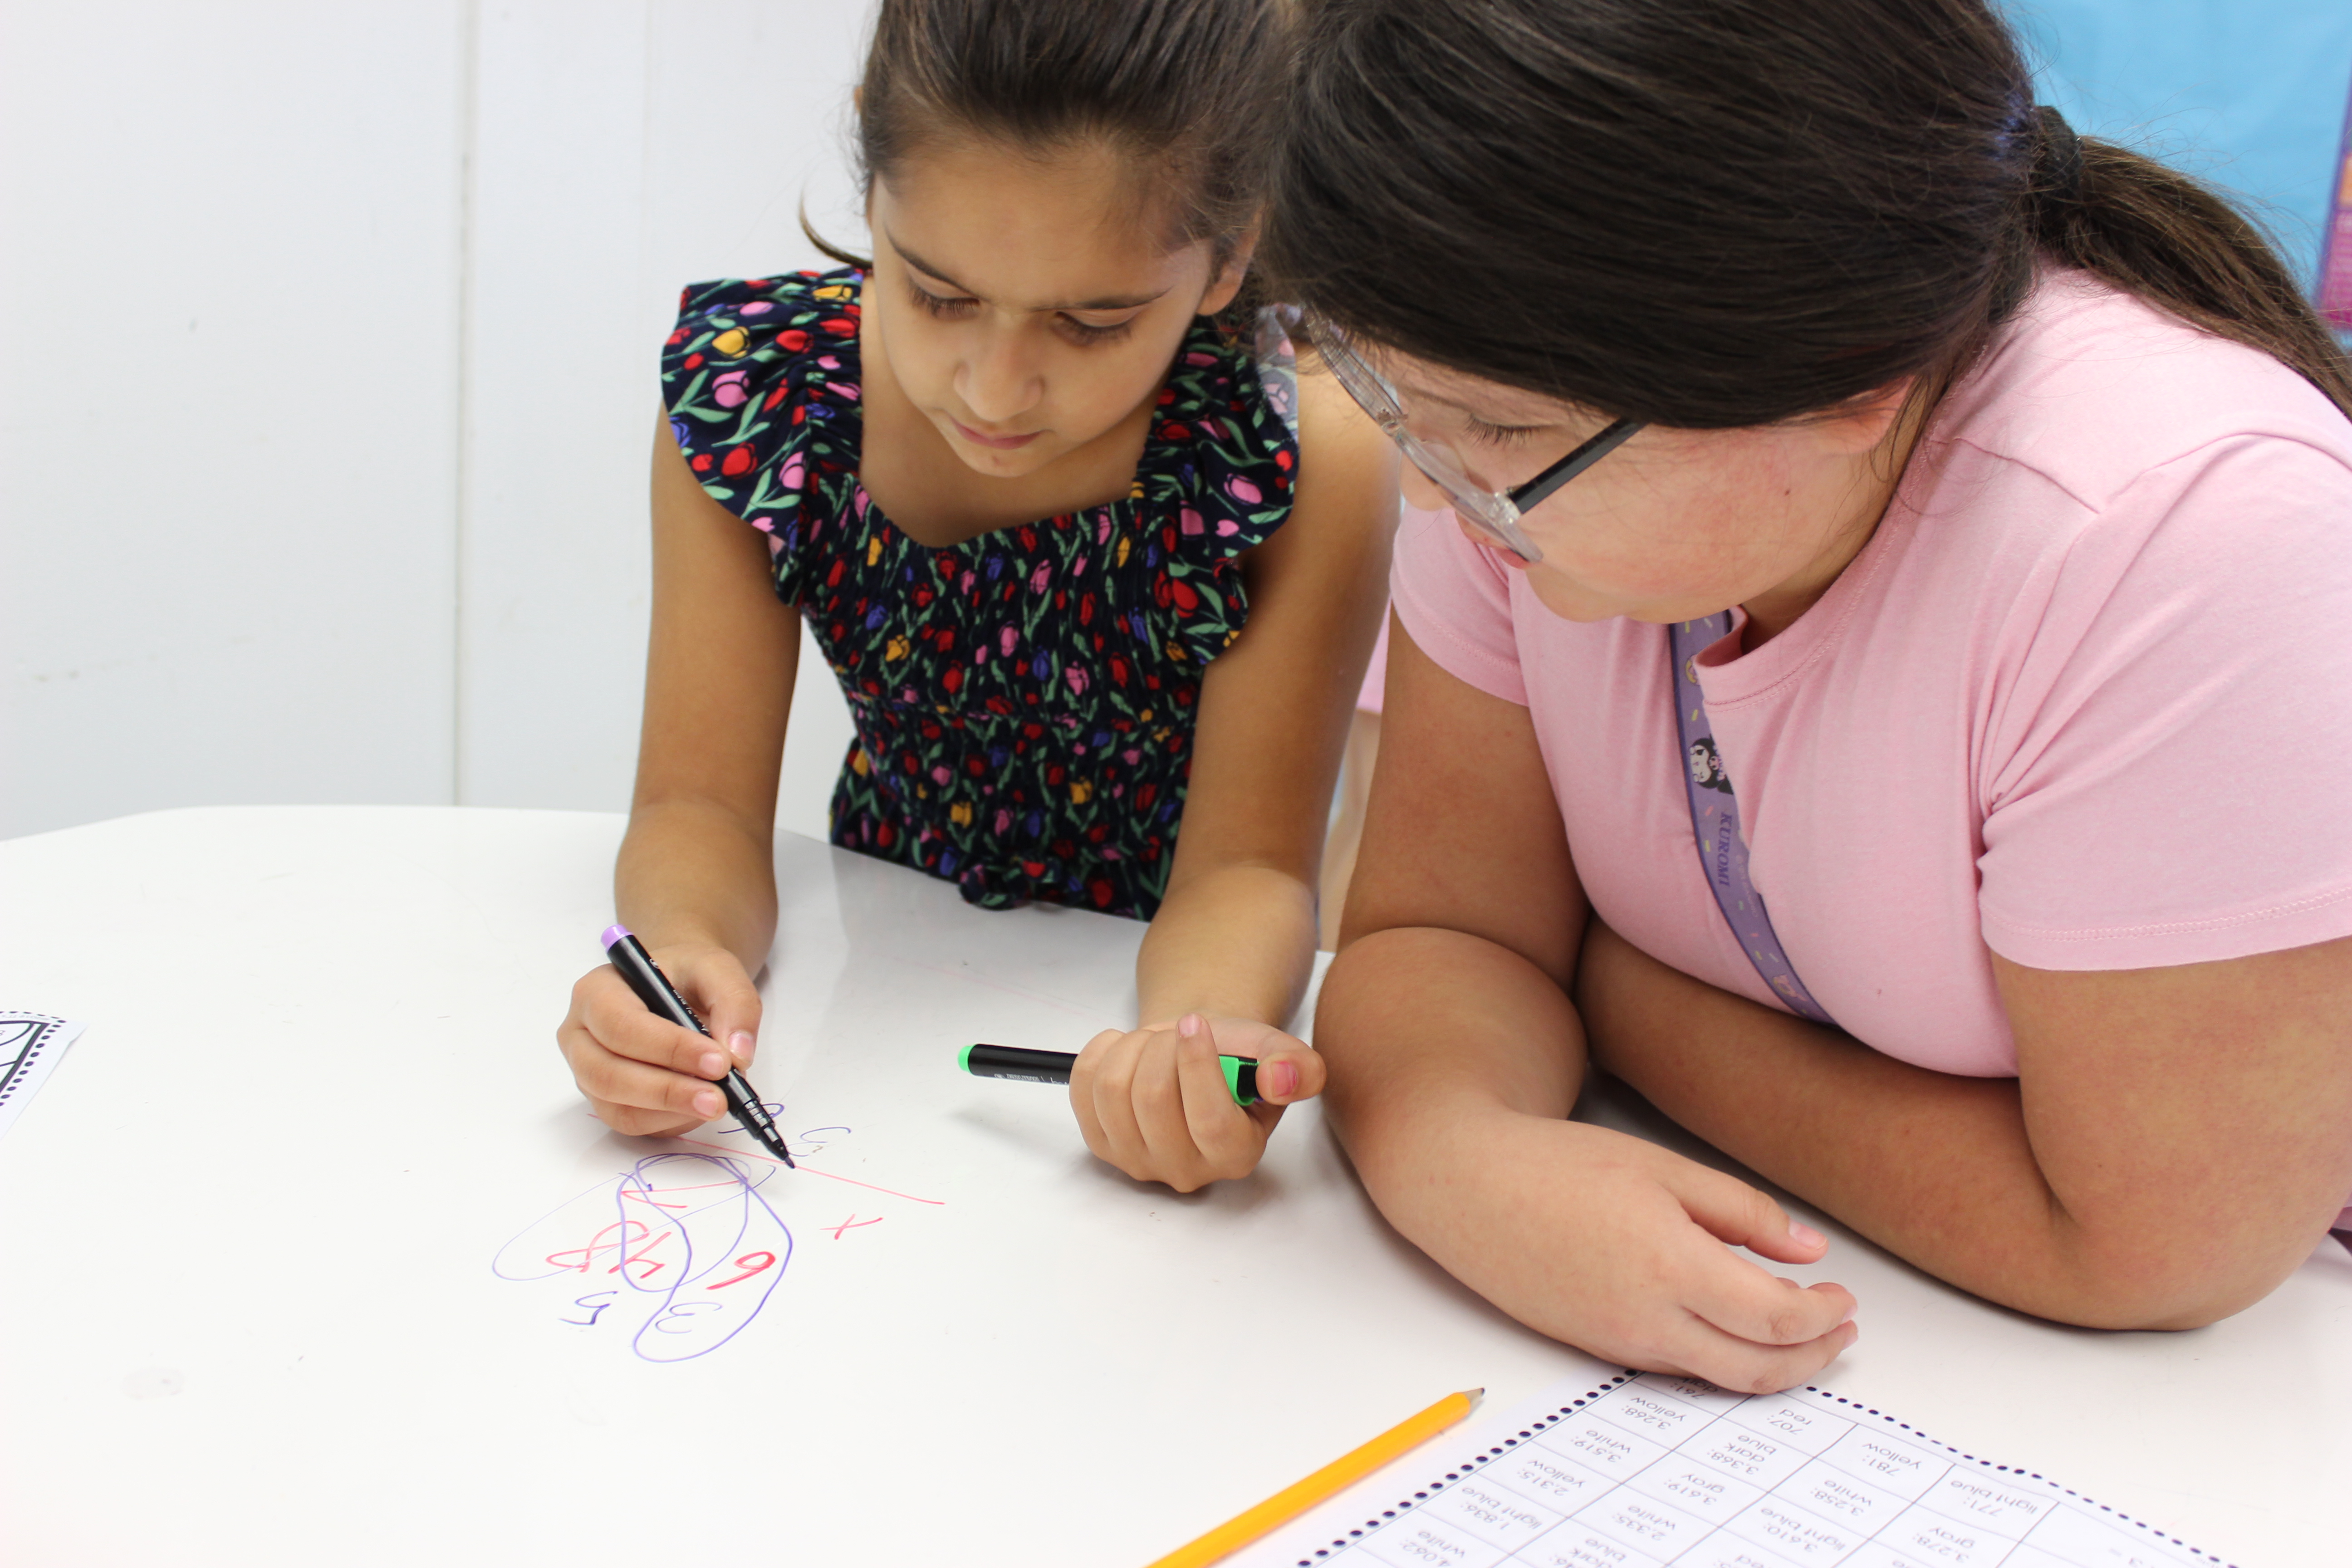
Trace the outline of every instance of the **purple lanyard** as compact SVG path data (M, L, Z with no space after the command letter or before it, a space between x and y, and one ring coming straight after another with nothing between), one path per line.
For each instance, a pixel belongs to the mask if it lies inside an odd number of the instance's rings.
M1748 849L1740 834L1738 813L1730 781L1712 737L1695 667L1696 655L1730 633L1731 616L1727 612L1701 620L1674 624L1668 627L1675 706L1681 747L1682 767L1702 870L1727 922L1760 976L1796 1014L1835 1028L1835 1022L1808 992L1787 958L1748 874Z

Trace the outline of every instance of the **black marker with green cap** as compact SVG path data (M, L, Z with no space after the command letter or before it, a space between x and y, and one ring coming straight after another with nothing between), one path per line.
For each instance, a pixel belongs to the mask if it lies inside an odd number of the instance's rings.
M1076 1057L1070 1053L1026 1049L982 1043L964 1047L959 1056L959 1068L972 1076L1022 1081L1067 1085ZM1257 1102L1256 1059L1221 1055L1219 1059L1229 1091L1235 1104L1245 1107Z

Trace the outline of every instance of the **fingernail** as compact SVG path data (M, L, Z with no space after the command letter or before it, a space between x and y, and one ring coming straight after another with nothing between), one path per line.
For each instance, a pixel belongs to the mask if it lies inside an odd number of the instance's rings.
M1259 1082L1262 1098L1285 1100L1297 1090L1299 1084L1299 1072L1296 1064L1286 1061L1277 1061L1260 1068Z
M693 1106L696 1113L707 1119L715 1118L719 1112L722 1103L721 1098L715 1090L706 1089L698 1092L694 1098Z
M1791 1241L1802 1247L1824 1247L1828 1238L1821 1232L1801 1222L1792 1220L1789 1223L1788 1233Z
M1189 1039L1197 1036L1202 1028L1202 1021L1197 1014L1188 1013L1180 1018L1177 1027L1180 1037Z
M698 1068L701 1075L708 1078L718 1078L729 1068L726 1056L715 1050L703 1052L698 1058Z
M1838 1326L1842 1326L1853 1321L1858 1313L1858 1302L1849 1307L1840 1321Z
M748 1066L753 1059L756 1054L757 1043L755 1037L749 1031L737 1030L730 1035L729 1044L738 1058Z

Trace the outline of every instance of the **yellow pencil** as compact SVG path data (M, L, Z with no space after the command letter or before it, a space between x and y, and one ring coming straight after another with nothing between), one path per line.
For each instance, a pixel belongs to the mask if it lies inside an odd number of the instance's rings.
M1454 1393L1327 1466L1152 1563L1149 1568L1204 1568L1297 1518L1386 1463L1459 1423L1475 1407L1484 1389Z

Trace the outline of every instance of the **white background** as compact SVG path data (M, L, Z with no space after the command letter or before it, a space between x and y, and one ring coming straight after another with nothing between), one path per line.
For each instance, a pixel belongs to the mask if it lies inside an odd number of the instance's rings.
M154 0L7 1L0 9L0 838L168 805L294 801L625 808L634 757L646 609L645 500L660 346L680 284L818 263L795 224L801 199L827 233L862 242L845 141L866 7L801 0L215 0L201 7ZM814 835L849 731L845 709L820 660L804 660L781 820Z

